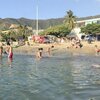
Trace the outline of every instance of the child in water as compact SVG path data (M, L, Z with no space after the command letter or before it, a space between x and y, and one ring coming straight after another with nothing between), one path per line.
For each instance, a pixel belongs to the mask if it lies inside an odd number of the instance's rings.
M38 50L36 56L38 58L42 58L42 56L43 48L38 48Z

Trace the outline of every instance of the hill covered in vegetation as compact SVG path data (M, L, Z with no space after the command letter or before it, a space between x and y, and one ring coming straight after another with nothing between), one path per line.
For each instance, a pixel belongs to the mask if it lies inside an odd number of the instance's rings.
M26 25L33 28L34 29L36 29L36 20L29 19L23 18L16 19L12 18L8 18L2 19L0 17L0 30L5 30L9 28L11 24L25 25ZM52 26L58 25L63 23L64 18L58 18L56 19L41 20L38 20L39 25L38 23L39 26L39 29L45 29Z

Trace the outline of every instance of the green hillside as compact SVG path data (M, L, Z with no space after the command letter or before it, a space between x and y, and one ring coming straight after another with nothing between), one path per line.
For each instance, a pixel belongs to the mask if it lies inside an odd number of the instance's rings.
M32 27L34 29L36 29L36 20L29 19L23 18L16 19L12 18L7 18L3 19L0 19L0 30L4 29L2 30L7 29L9 28L11 24L15 24L26 25ZM59 18L57 19L51 19L45 20L41 20L37 21L39 22L39 29L45 29L51 26L53 26L58 25L63 23L64 18Z

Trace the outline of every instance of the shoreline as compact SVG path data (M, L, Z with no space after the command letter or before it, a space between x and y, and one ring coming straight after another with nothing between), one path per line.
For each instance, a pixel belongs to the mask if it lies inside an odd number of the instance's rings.
M59 53L61 52L65 53L63 52L67 52L75 54L84 54L95 55L95 47L93 46L98 45L99 49L100 47L100 42L97 42L97 41L90 44L88 44L88 43L83 41L83 43L82 41L83 47L81 48L74 48L70 47L72 48L66 48L71 44L69 42L60 44L34 44L33 46L27 46L25 45L20 47L14 48L14 52L17 53L21 53L34 54L37 50L39 47L44 49L43 50L45 53L48 46L49 47L52 45L55 47L52 49L53 54L54 53L59 52Z

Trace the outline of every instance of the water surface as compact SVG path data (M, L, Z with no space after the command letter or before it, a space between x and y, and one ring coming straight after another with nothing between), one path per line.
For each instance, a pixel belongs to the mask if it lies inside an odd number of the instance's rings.
M100 64L100 56L80 55L73 56L69 54L66 53L66 54L55 55L49 58L47 57L45 57L39 60L35 59L34 56L30 55L24 55L18 54L14 55L14 59L12 63L12 67L7 64L7 58L8 57L4 56L1 62L0 63L0 100L88 100L92 98L95 100L100 100L100 68L96 68L91 65L96 64Z

